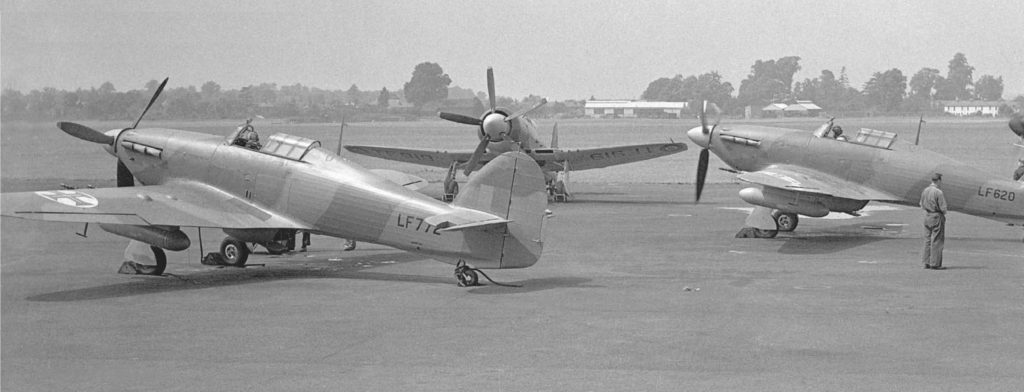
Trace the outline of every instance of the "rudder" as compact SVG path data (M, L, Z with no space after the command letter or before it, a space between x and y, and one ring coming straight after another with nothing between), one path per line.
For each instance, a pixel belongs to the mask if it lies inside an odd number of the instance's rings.
M544 175L535 161L523 152L507 152L494 159L484 166L466 182L453 202L456 206L488 212L511 221L507 225L507 234L504 238L498 268L524 268L535 264L541 254L543 246L542 230L547 204Z

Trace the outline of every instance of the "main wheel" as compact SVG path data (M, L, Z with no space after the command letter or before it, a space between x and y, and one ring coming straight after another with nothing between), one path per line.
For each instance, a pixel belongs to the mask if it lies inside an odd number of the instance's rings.
M221 242L220 252L223 257L225 265L239 267L244 266L249 255L250 251L246 243L238 239L231 237L227 237Z
M775 210L771 213L774 220L775 220L777 225L778 231L787 232L791 232L795 230L798 225L799 221L798 215L794 213L788 213Z

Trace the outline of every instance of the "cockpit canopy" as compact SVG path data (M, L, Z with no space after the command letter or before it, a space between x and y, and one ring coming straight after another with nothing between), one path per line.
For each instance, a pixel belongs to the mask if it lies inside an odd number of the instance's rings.
M225 143L229 145L233 145L258 151L263 153L297 161L302 159L313 148L321 147L321 142L316 140L282 133L277 133L272 135L261 144L259 142L259 137L252 125L248 123L240 127L226 138Z
M860 144L882 148L889 149L894 142L898 134L891 132L862 128L861 128L856 136L850 141Z
M321 142L316 140L301 137L282 133L278 133L270 136L266 143L261 148L261 152L293 160L301 160L310 150L321 146Z
M891 147L898 135L893 132L884 131L865 128L860 128L856 136L848 139L849 142L873 147L888 149ZM835 137L831 133L834 121L830 120L817 128L813 133L817 138L824 138Z

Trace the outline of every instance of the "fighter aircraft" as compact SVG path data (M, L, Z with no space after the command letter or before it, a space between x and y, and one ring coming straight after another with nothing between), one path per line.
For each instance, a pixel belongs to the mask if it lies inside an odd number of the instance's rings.
M780 231L792 231L798 226L798 215L822 217L833 211L856 215L870 200L917 206L923 189L929 185L932 173L943 173L943 190L950 210L1003 222L1011 225L1024 226L1024 185L968 166L949 158L898 139L896 133L864 128L845 142L828 136L833 126L831 120L812 132L790 129L748 125L726 126L707 126L708 103L700 114L701 125L687 131L688 138L703 148L699 157L695 197L699 201L708 167L709 150L737 172L739 179L759 186L742 189L739 193L741 199L756 206L747 219L746 226L756 229L754 236L772 238Z
M249 250L245 243L261 243L298 230L391 246L455 265L459 285L477 284L477 269L526 268L538 262L543 246L542 229L547 203L543 174L535 161L519 151L500 154L485 165L451 204L443 203L377 175L322 148L318 141L279 132L254 145L253 127L242 127L227 137L162 128L137 129L139 122L162 91L166 79L132 127L101 132L77 123L60 122L57 127L74 137L99 144L117 159L117 187L13 193L2 194L2 215L33 220L87 223L96 223L104 230L133 240L125 254L138 245L148 246L157 265L148 272L161 275L166 265L165 250L182 251L192 244L182 227L218 228L228 235L219 248L227 265L244 266Z
M354 153L390 160L450 169L445 180L446 197L451 198L457 191L456 174L459 167L463 168L466 176L481 163L485 163L504 152L521 151L534 159L542 168L549 191L556 201L567 200L570 196L567 188L568 172L599 168L641 161L685 151L688 147L682 143L659 143L570 150L558 148L557 123L553 129L551 147L545 146L537 137L536 124L525 115L544 105L545 99L528 109L512 114L506 109L497 107L493 69L487 68L487 83L490 108L478 118L452 113L440 112L439 116L445 120L478 127L479 143L474 151L454 151L424 150L387 147L346 145L346 149Z

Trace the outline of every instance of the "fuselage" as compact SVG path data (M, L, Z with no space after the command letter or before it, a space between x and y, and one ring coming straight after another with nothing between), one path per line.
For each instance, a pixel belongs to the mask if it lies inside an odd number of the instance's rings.
M479 268L519 268L531 265L537 260L501 260L501 234L476 232L444 232L423 220L434 215L452 212L459 208L404 188L332 153L309 143L295 146L305 151L285 157L230 144L221 136L168 129L139 129L123 131L117 138L114 153L143 185L169 184L179 181L207 184L226 193L225 198L239 198L303 224L320 234L382 244L426 255L453 264L462 258ZM159 154L145 154L145 148L130 148L135 145L149 147Z
M1024 225L1024 183L1011 181L965 165L955 160L912 144L896 139L891 142L872 140L861 143L854 140L842 141L826 137L818 137L808 131L758 126L734 126L716 129L711 136L710 149L723 161L736 170L750 172L761 170L773 165L786 164L808 168L826 175L856 183L894 195L895 199L885 201L917 206L922 190L930 184L930 178L933 173L941 173L944 177L942 187L950 210L1017 225ZM707 138L697 143L707 145Z

